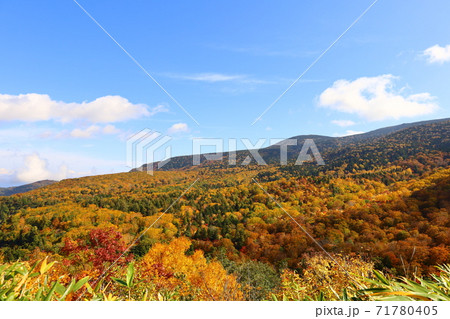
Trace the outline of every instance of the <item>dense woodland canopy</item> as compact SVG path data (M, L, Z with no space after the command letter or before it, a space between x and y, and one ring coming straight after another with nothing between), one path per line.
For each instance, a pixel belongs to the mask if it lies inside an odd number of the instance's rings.
M26 193L0 198L0 258L6 266L18 260L30 265L46 257L56 262L49 275L63 284L89 277L92 290L95 284L114 296L137 300L145 292L151 298L186 300L258 300L270 298L302 299L320 294L331 299L354 283L351 277L370 277L375 269L386 276L427 277L441 272L436 265L450 264L450 153L449 120L406 128L380 135L316 142L327 164L319 167L310 162L304 165L228 166L223 163L204 163L198 167L182 166L150 175L139 171L66 180ZM136 284L131 288L116 278L125 277L130 263L135 267ZM272 157L270 149L263 154L270 164ZM197 182L180 199L176 200L197 178ZM80 294L73 293L70 298L79 298ZM331 255L325 255L318 243ZM341 269L330 257L340 262Z

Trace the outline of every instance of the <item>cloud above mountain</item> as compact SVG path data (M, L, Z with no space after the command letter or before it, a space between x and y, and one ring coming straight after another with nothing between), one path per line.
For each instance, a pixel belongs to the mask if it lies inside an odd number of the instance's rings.
M397 119L405 117L411 117L433 113L439 108L435 98L428 93L420 93L407 95L403 93L407 88L396 89L394 81L398 78L390 74L373 77L362 77L352 81L342 79L334 82L332 86L323 91L319 97L318 102L318 106L346 113L355 114L369 121L377 121L389 119Z
M167 111L167 108L162 105L151 108L144 104L134 104L120 96L112 96L112 95L100 97L90 102L83 102L79 103L58 101L51 99L49 95L43 94L30 93L17 95L0 94L0 121L14 121L33 122L54 120L65 123L80 120L95 123L109 123L120 122L154 115L158 113Z
M49 179L52 180L60 180L66 178L68 174L73 172L68 170L67 166L63 165L62 164L57 172L53 172L49 170L47 161L35 153L27 156L24 160L24 167L16 173L17 180L23 183L29 183L37 181Z

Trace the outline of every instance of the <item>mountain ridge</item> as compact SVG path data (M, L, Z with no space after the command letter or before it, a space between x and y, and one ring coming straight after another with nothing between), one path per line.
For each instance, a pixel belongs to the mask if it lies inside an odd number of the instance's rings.
M29 191L47 186L57 182L58 181L50 180L40 180L42 181L38 181L31 183L17 186L7 187L0 187L0 196L10 196L15 194L24 193Z
M313 139L319 150L322 155L327 155L331 154L331 161L337 160L334 155L344 148L355 148L367 144L372 144L381 139L386 138L394 134L407 130L411 132L416 128L426 128L423 134L431 134L426 129L432 130L432 126L440 124L446 127L439 129L442 131L444 139L443 145L445 150L450 147L450 143L446 138L450 131L450 118L432 120L407 123L403 123L398 125L385 127L364 133L341 137L335 137L313 134L292 136L294 137L288 138L297 140L297 146L293 146L288 149L288 161L292 163L298 155L306 139ZM138 171L146 171L152 164L154 170L172 170L187 169L193 167L193 155L174 156L168 160L163 167L157 168L161 161L145 164L138 168L132 169L131 172ZM276 144L263 148L257 150L266 163L275 164L279 161L280 151L280 146L287 139ZM229 157L230 152L223 152L222 161L208 161L206 157L215 153L200 154L200 165L210 165L215 166L219 162L225 163ZM241 160L251 155L249 150L238 150L236 155L238 166ZM406 136L398 138L398 142L406 142L409 138ZM420 145L410 145L419 152ZM355 150L348 150L352 152Z

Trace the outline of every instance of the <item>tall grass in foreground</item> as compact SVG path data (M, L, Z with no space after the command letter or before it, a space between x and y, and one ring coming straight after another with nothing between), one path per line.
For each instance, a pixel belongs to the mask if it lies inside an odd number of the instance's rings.
M388 279L381 272L374 271L376 278L375 280L367 279L365 280L374 287L367 289L363 292L377 300L408 301L412 300L435 301L450 301L450 265L443 265L437 267L440 272L439 275L432 274L430 279L426 279L417 277L413 280L405 278L397 279Z
M0 301L27 301L31 300L40 301L73 300L81 296L81 300L148 300L147 294L143 293L139 298L133 297L132 291L134 287L135 270L133 264L128 267L125 279L113 278L109 281L93 288L89 283L89 277L85 277L77 281L73 278L72 280L57 278L52 274L51 269L55 266L55 262L47 263L47 258L32 264L24 262L7 263L0 265ZM417 278L413 279L388 277L377 271L373 271L373 278L361 278L362 290L350 285L339 293L333 291L337 300L376 300L383 301L387 300L404 301L450 301L450 265L438 266L439 274L432 275L428 278ZM329 295L327 291L322 291L318 295L296 298L295 290L299 291L298 295L304 296L304 288L293 282L290 286L292 290L289 298L282 294L272 299L277 300L326 300L325 296ZM156 300L171 300L170 296L159 295ZM126 293L116 293L125 287Z
M54 266L55 262L47 263L47 258L42 261L38 261L31 265L27 263L18 262L10 264L6 264L0 265L0 301L38 301L65 300L74 294L87 284L89 276L77 281L73 278L68 284L64 285L57 280L52 280L49 274L49 270Z
M415 277L414 279L409 279L405 277L395 278L386 276L381 272L373 270L373 278L361 278L358 285L351 283L339 293L333 290L332 293L336 297L330 299L345 301L351 300L356 301L370 300L375 301L450 301L450 265L442 265L437 267L439 274L433 274L428 278ZM313 296L305 296L303 287L292 281L289 285L288 292L276 295L273 295L273 300L313 300L318 301L331 300L325 296L331 295L329 291L323 290ZM293 298L294 295L301 296L301 298Z

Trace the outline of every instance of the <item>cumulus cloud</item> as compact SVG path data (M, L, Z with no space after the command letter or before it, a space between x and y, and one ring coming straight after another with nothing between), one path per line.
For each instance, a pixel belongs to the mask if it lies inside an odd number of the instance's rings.
M168 111L164 106L158 106L152 109L144 104L133 104L126 99L120 96L106 96L98 98L91 102L73 103L75 102L68 103L61 101L52 100L49 95L30 93L17 95L0 94L0 120L5 121L19 121L30 122L54 120L66 123L77 120L82 120L94 123L107 123L120 122L138 118L151 116L157 113Z
M184 132L189 132L189 128L187 124L185 123L177 123L173 125L168 129L168 133L171 134L179 133Z
M435 98L428 93L423 93L408 95L401 94L404 89L395 90L394 85L395 76L388 74L374 77L362 77L353 81L341 80L334 82L333 86L327 89L320 95L318 103L319 106L328 108L342 112L356 114L370 121L375 121L387 119L398 119L402 117L411 117L428 114L432 113L438 109L438 105L435 101Z
M427 58L428 63L437 63L441 64L445 62L450 62L450 45L443 47L439 45L435 45L425 50L423 53Z
M336 125L343 127L355 125L355 122L354 122L350 120L332 120L331 122Z
M48 149L41 149L40 151L45 153L45 158L37 152L30 149L26 151L0 149L0 187L4 187L20 185L33 182L44 179L58 180L96 174L105 174L114 172L118 169L126 170L125 163L121 160L115 160L82 155L76 152L70 151L64 152Z
M51 172L48 168L48 164L46 160L41 158L38 154L30 154L25 159L25 165L22 169L17 172L17 179L21 182L26 183L30 183L42 180L50 179L57 180L65 179L69 172L68 168L64 165L61 165L58 172Z

